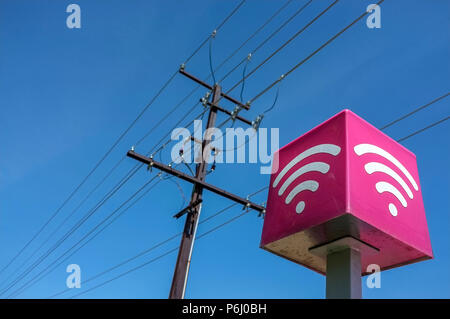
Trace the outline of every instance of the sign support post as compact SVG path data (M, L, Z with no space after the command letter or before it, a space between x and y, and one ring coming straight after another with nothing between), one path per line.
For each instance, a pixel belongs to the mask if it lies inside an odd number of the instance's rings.
M361 274L361 255L359 251L350 247L348 247L336 252L333 252L327 255L326 292L326 299L362 299Z
M336 240L310 248L309 252L314 255L326 260L326 299L362 299L362 288L361 281L362 269L361 254L369 255L379 253L378 249L365 242L351 236L345 236Z

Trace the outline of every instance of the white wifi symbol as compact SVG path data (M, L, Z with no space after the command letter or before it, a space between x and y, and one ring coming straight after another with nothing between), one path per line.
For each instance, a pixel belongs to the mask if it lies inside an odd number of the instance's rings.
M335 156L339 154L341 149L339 146L332 144L321 144L310 148L298 155L286 165L276 178L272 186L275 188L290 169L294 167L298 163L304 159L315 154L322 153L326 153ZM293 182L304 174L313 171L325 174L329 171L330 165L323 162L312 162L301 167L291 174L283 183L278 192L278 196L282 196L286 190ZM285 200L285 204L290 204L294 197L303 191L308 190L314 192L319 188L319 182L312 180L307 180L302 182L290 191ZM296 211L299 215L305 208L305 201L300 201L296 207Z
M376 154L385 158L397 167L406 177L417 192L419 187L409 172L400 161L399 161L392 155L380 147L370 144L359 144L354 147L355 153L359 156L369 153ZM372 174L376 172L380 172L388 175L401 185L401 186L410 199L414 198L413 193L408 185L401 176L389 167L379 162L370 162L364 165L365 170L368 174ZM385 181L380 181L375 184L376 189L379 193L388 192L392 194L397 198L405 209L407 206L407 201L401 192L393 185ZM398 210L394 203L389 203L388 207L392 216L398 216Z

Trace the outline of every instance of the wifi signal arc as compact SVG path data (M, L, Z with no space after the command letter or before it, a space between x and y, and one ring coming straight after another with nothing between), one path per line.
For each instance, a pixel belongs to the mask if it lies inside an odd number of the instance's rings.
M298 185L290 192L286 198L285 202L286 204L290 204L290 203L296 195L305 190L308 190L314 192L318 189L319 185L320 184L316 181L312 180L308 180L303 182ZM297 205L296 207L296 211L298 214L302 212L303 211L305 207L305 203L304 201L300 201Z
M330 167L328 164L321 162L313 162L303 166L293 173L282 185L279 190L278 195L281 196L285 191L297 178L306 173L314 171L319 172L324 174L328 172Z
M418 186L411 174L403 165L400 161L388 152L377 146L370 144L359 144L354 147L355 153L359 156L370 153L378 155L384 158L397 167L405 176L416 191L418 191ZM392 169L386 165L378 162L370 162L364 165L365 171L370 175L378 172L389 176L395 180L403 189L410 199L414 198L413 193L408 185L402 177ZM375 184L376 189L380 194L387 192L393 195L401 204L405 208L409 205L402 193L393 185L385 181L380 181ZM394 203L389 203L388 208L392 216L398 216L398 210Z
M274 189L278 185L284 176L299 162L313 155L321 153L329 154L335 156L339 154L341 150L339 146L332 144L321 144L312 147L299 154L287 164L275 179L272 186ZM291 184L305 174L311 172L318 172L325 174L329 172L330 168L329 164L322 162L312 162L302 166L290 175L281 186L278 192L278 196L282 196ZM307 190L313 192L317 191L319 187L319 182L312 180L306 180L297 185L290 191L285 200L285 204L290 204L295 197L302 192ZM299 214L303 211L306 205L304 201L300 201L296 206L296 213Z

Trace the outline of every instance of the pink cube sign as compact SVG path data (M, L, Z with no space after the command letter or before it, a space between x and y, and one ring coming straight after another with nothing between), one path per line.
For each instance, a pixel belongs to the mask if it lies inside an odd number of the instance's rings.
M433 257L421 192L415 155L395 141L350 111L344 110L282 148L275 155L278 161L278 167L272 169L267 206L260 247L312 269L322 274L326 274L326 257L311 253L312 248L346 237L352 237L370 247L370 250L361 250L362 275L369 264L378 264L381 269L387 269Z

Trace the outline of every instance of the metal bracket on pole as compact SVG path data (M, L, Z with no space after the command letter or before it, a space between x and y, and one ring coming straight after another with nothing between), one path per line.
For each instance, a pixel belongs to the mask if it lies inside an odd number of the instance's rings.
M184 215L186 213L190 211L194 208L199 204L203 202L201 201L203 200L199 199L198 200L191 204L181 210L176 214L173 217L177 219Z
M251 122L251 125L256 132L259 128L261 122L264 116L264 114L261 114L257 116L255 120Z
M238 111L237 113L236 110L232 111L229 111L217 105L214 105L210 102L206 102L207 105L212 107L213 106L219 111L224 113L232 117L233 120L238 120L242 122L251 126L252 126L252 121L246 119L238 115ZM239 105L235 107L241 109L241 107Z

